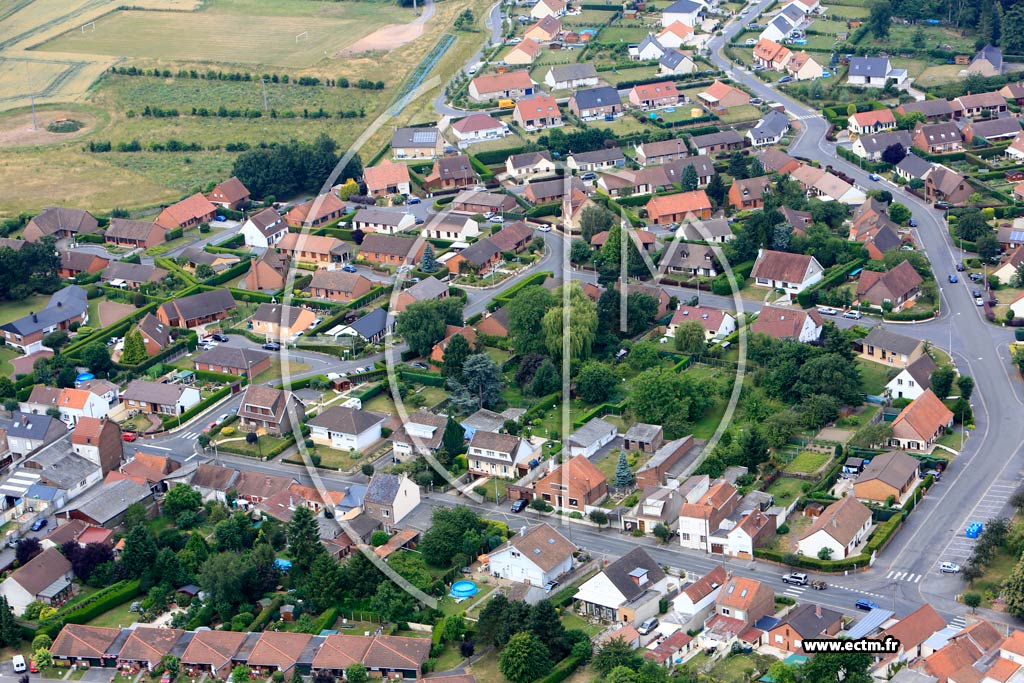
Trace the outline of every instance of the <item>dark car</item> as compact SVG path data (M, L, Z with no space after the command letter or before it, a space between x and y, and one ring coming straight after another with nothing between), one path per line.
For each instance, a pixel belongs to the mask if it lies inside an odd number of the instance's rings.
M281 345L276 342L269 342L262 345L263 350L275 351L279 351L281 349Z
M966 265L961 262L956 264L955 268L957 272L962 272L966 271Z
M48 525L48 520L45 518L39 518L32 524L31 531L38 531L42 529Z
M948 201L939 201L934 204L934 208L941 210L945 210L950 208L950 205Z
M342 267L343 272L353 273L357 272L357 268L353 265L349 264L347 264Z
M510 509L511 513L520 513L525 509L527 505L527 501L524 499L519 499L514 501Z
M220 333L212 334L213 339L218 342L228 342L229 338L225 335Z
M855 607L862 610L869 611L878 608L878 604L867 599L863 598L855 602Z
M420 362L413 362L411 365L416 368L420 369L429 370L429 366L424 363Z
M909 227L913 228L918 226L916 219L911 218L908 223Z

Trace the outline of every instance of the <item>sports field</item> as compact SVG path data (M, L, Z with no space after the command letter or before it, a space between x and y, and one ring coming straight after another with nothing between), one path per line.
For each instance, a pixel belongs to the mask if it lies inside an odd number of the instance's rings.
M279 0L269 3L258 3L251 0L220 0L210 3L199 12L165 12L155 16L152 12L127 10L111 13L95 22L95 30L72 30L42 45L38 49L55 52L180 61L250 64L297 68L308 67L346 48L383 25L407 23L415 17L411 8L401 8L392 2L360 2L328 3Z

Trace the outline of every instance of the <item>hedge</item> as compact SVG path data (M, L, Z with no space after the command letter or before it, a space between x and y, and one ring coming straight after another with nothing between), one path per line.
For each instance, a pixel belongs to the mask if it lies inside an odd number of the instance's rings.
M169 271L189 285L197 285L199 282L192 273L185 270L170 258L159 256L154 259L154 264Z
M59 610L51 619L41 623L36 631L35 635L45 634L54 639L66 623L83 624L90 621L112 609L129 601L141 594L140 584L138 580L118 582L96 592L91 595L82 602L76 603L67 610Z
M862 554L838 560L823 560L813 557L798 555L798 560L795 567L823 572L840 572L867 566L870 560L870 555L863 553ZM788 553L764 548L754 548L754 558L769 560L782 564L787 564L784 559Z
M574 673L577 668L585 661L581 658L570 655L555 665L551 671L536 683L561 683Z
M931 319L938 313L938 304L927 309L921 309L916 306L908 310L892 313L884 314L883 318L888 321L919 321Z
M506 159L511 156L526 152L526 147L521 146L519 147L482 151L474 155L471 159L475 158L479 162L488 166L499 164L504 164Z
M799 304L804 308L808 308L813 304L812 292L824 289L828 289L845 281L850 273L855 269L863 267L867 261L867 257L861 257L844 264L838 264L829 269L821 280L814 285L798 293L797 298Z
M561 396L561 392L554 393L542 398L525 412L521 419L522 424L526 424L539 417L544 412L558 404Z
M216 286L222 285L248 272L251 265L251 260L247 257L241 259L239 263L229 268L209 279L204 281L204 284Z
M525 278L516 284L495 296L492 300L502 305L506 305L521 290L526 287L541 284L549 277L553 276L553 272L549 271L543 271L531 275Z
M472 167L480 176L483 181L494 179L494 174L489 167L480 161L473 155L468 155Z
M621 415L625 409L625 401L618 404L603 403L598 405L577 419L573 421L573 428L577 430L592 419L610 414Z
M445 387L445 378L441 375L437 373L418 372L401 368L398 372L398 377L404 381L422 384L426 386L441 387Z
M274 597L271 601L254 619L247 628L248 632L262 631L273 615L280 607L285 597L279 595Z
M223 398L231 394L231 387L223 387L205 400L199 403L183 413L179 416L164 415L162 418L163 427L165 430L186 422L202 413ZM234 378L243 381L245 381L241 378Z
M366 401L375 397L385 391L386 382L379 382L358 393L352 393L351 397L358 398L362 401Z
M262 459L269 460L281 454L295 443L286 439L273 448L262 448ZM229 442L224 444L218 444L219 450L250 457L256 457L251 452L239 449L232 448L234 442Z

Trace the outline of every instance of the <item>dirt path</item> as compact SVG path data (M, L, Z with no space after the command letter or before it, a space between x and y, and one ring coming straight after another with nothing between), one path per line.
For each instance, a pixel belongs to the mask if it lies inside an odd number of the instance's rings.
M337 53L334 57L345 56L351 56L366 52L377 50L390 51L409 43L422 35L425 29L425 25L434 15L435 9L433 0L425 0L422 14L409 23L404 25L394 24L384 26L356 42L349 47Z
M134 311L135 307L131 305L109 301L103 301L99 303L98 310L101 326L106 327L120 320Z

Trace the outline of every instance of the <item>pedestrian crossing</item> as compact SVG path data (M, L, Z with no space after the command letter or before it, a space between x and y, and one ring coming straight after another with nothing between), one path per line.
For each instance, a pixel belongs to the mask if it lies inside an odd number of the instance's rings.
M807 586L799 586L795 585L787 584L783 594L796 599L800 597L807 590Z
M798 116L792 116L796 120L808 120L812 119L821 118L820 114L812 112L810 113Z
M966 627L966 619L964 616L960 615L951 620L948 625L951 628L957 630L961 630Z
M897 581L903 581L913 583L919 583L924 575L907 572L893 570L886 575L886 579Z

